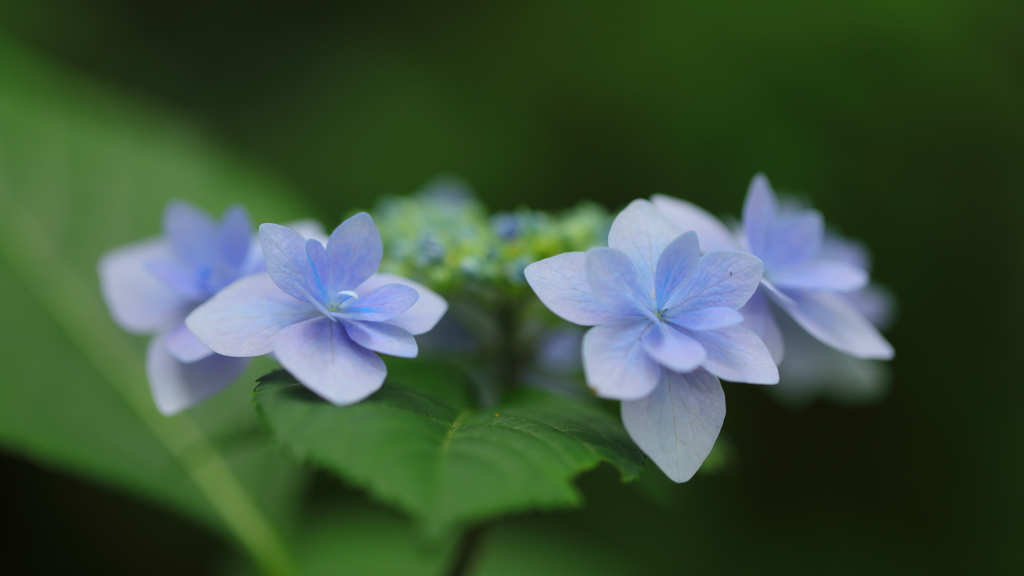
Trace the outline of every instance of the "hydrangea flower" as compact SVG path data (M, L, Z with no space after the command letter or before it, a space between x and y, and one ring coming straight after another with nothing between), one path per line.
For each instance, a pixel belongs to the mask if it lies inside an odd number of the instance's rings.
M183 201L171 201L163 213L163 236L111 250L100 259L98 268L102 293L115 323L131 333L156 335L149 342L146 358L146 372L155 404L161 413L169 416L200 402L233 382L245 369L248 360L219 355L198 340L185 325L184 319L190 311L236 279L263 270L263 255L252 237L250 219L244 207L236 205L227 209L218 223L201 209Z
M869 276L866 270L822 251L825 234L823 217L818 211L791 205L780 204L766 177L758 173L751 182L743 208L742 227L734 234L717 219L695 205L672 197L656 195L652 199L666 217L681 229L697 231L703 251L742 250L759 257L764 263L764 276L758 291L741 311L747 325L765 341L777 363L782 362L784 355L783 337L769 307L770 300L812 336L835 349L858 358L891 359L894 354L893 348L870 321L854 306L846 295L860 290L868 284Z
M743 252L715 252L701 256L696 233L681 233L648 200L635 200L616 217L609 232L608 247L566 253L533 263L526 270L526 278L543 303L557 315L573 323L592 327L583 339L583 364L587 382L600 397L622 400L623 421L632 438L676 482L688 481L711 450L725 417L724 394L717 377L735 381L769 384L778 382L778 371L764 343L741 323L740 309L756 290L763 270L761 260Z
M421 285L398 276L377 273L383 254L381 237L370 215L361 212L345 221L334 230L325 246L317 239L306 240L297 232L282 225L262 224L259 231L268 273L247 277L230 286L188 315L187 324L200 340L220 354L235 357L257 356L272 353L285 369L308 388L337 406L358 402L380 388L386 376L386 366L375 352L413 358L419 352L413 336L431 330L447 310L447 302L439 295Z
M821 343L786 316L776 317L786 345L785 357L779 367L781 378L780 384L772 389L773 395L785 404L795 407L804 406L818 397L827 397L834 401L847 404L866 404L882 398L887 391L890 378L888 366L882 361L853 357ZM884 288L871 282L862 289L842 295L877 328L885 330L891 322L895 305L893 296ZM871 265L868 250L861 244L847 239L834 232L827 232L820 253L822 257L841 261L869 272Z

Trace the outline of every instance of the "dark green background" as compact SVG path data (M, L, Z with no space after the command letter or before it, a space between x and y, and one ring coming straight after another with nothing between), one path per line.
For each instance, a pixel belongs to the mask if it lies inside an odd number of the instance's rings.
M463 175L492 208L562 208L588 198L615 208L658 191L684 197L716 213L737 213L751 174L764 170L778 187L805 193L845 233L865 240L876 254L875 277L898 293L901 317L889 335L897 350L892 394L879 405L858 409L819 403L797 413L781 407L755 386L727 385L729 412L725 429L736 453L727 471L666 490L661 501L636 487L620 487L607 469L582 479L590 504L585 511L519 519L586 545L579 552L614 557L654 573L967 574L1024 572L1024 385L1021 381L1024 177L1024 4L1020 2L574 2L364 2L345 4L10 0L0 3L0 31L69 68L189 119L223 145L295 185L328 223L384 194L406 194L441 171ZM15 537L3 542L5 561L23 572L192 574L219 562L220 543L166 513L6 457L0 470L2 523ZM528 541L516 557L530 558Z

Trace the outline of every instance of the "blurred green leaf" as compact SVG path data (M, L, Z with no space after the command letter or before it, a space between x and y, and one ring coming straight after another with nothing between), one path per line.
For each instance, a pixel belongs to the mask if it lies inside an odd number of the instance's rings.
M343 506L333 505L318 510L305 522L297 538L296 551L298 562L305 576L430 576L442 574L449 560L454 542L451 538L438 542L427 542L419 538L409 522L384 510L361 503L349 503ZM224 569L221 576L251 576L256 573L250 567L241 563L233 563Z
M152 499L217 529L230 531L268 573L292 573L279 535L301 487L301 473L287 458L268 449L266 439L246 398L252 375L200 408L170 419L159 415L152 404L143 368L143 340L123 334L110 320L99 296L95 265L105 250L158 232L162 207L170 197L184 197L218 213L233 201L244 201L257 222L292 218L299 212L279 185L221 154L176 118L165 117L70 76L0 40L0 304L0 322L4 327L4 377L0 382L0 444L42 465L56 467Z
M485 412L470 406L465 397L450 391L459 389L458 375L449 373L445 388L442 369L410 369L411 362L390 362L391 373L382 390L361 403L339 408L319 399L282 370L266 375L256 389L257 404L278 439L300 457L323 466L356 485L367 488L376 498L399 507L420 521L429 534L442 534L471 522L528 509L566 508L581 505L581 495L572 483L575 476L605 460L618 467L624 480L637 479L645 458L616 419L598 409L539 391L522 390L512 395L497 408Z

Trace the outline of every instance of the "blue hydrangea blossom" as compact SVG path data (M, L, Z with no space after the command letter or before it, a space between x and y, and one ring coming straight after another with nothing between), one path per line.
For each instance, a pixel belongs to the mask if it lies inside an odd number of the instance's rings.
M711 450L725 417L724 395L718 377L741 382L772 384L778 382L778 371L765 344L742 323L740 309L757 289L763 271L760 259L739 251L709 253L701 257L697 234L683 233L666 219L651 202L637 199L615 218L608 235L608 248L566 253L531 264L525 270L526 279L548 309L569 322L591 327L583 339L583 364L587 382L600 397L622 400L622 419L631 436L668 476L678 482L689 480Z
M794 407L804 406L820 396L845 404L866 404L881 399L887 391L890 378L888 366L883 361L853 357L823 344L801 328L786 315L776 316L786 347L785 357L779 366L781 382L771 390L780 401ZM841 294L847 301L881 331L887 328L892 320L895 299L886 289L874 283L870 283L862 289ZM842 237L835 232L827 232L820 252L821 257L841 261L869 272L871 264L868 250L861 244Z
M163 213L163 236L111 250L101 258L98 268L102 293L115 323L131 333L154 334L147 347L146 372L156 406L163 415L172 415L201 401L230 384L243 372L247 364L247 360L219 355L199 341L185 325L184 319L192 309L238 278L264 270L262 253L254 240L249 216L243 206L235 205L226 210L219 222L200 209L184 201L171 201Z
M186 323L201 341L220 354L235 357L259 356L272 352L281 365L309 389L337 406L358 402L380 388L386 376L386 367L376 352L402 357L416 357L418 350L414 336L431 330L447 310L447 302L439 295L421 285L398 276L377 273L383 254L381 237L370 215L361 212L345 221L334 230L325 246L316 239L305 240L299 233L282 225L261 224L259 233L268 273L244 278L225 289L190 314Z
M669 196L656 195L652 199L666 217L681 229L697 231L703 252L719 250L743 250L760 258L764 263L764 275L758 291L741 311L747 325L765 341L777 363L782 363L785 352L783 336L769 306L770 300L816 339L835 349L858 358L890 360L894 354L893 348L872 323L857 308L847 296L862 289L870 282L867 271L853 262L845 261L822 250L825 236L824 219L818 211L780 203L765 176L758 173L751 182L743 208L742 226L734 233L716 218L693 204Z

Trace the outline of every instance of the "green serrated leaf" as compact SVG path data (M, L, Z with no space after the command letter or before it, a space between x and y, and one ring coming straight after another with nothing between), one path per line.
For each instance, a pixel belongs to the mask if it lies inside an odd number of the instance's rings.
M430 533L439 534L475 521L524 510L565 508L579 505L582 497L572 482L575 476L605 460L618 467L625 481L638 477L645 458L616 419L598 409L538 391L523 390L509 397L500 407L486 412L470 407L465 399L452 394L444 401L425 392L408 371L398 369L375 395L356 405L338 408L317 398L283 370L263 377L255 392L258 407L279 440L301 458L315 462L417 518ZM433 372L425 363L424 374Z
M257 222L295 217L298 210L280 187L221 154L175 118L165 117L78 80L0 39L0 287L0 322L4 327L4 377L0 383L0 441L4 448L38 462L140 495L233 536L267 574L292 574L294 570L280 533L300 489L301 472L287 458L268 449L265 433L250 409L246 384L239 384L199 408L169 419L161 416L153 406L143 368L143 339L126 335L111 322L99 295L96 262L105 250L158 233L162 207L172 197L186 198L218 213L235 200L245 202Z

